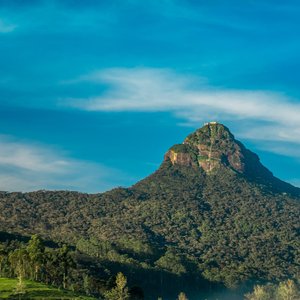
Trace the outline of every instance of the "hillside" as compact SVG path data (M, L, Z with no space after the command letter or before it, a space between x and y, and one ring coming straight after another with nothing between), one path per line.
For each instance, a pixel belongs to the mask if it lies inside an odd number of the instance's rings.
M208 281L233 287L244 282L261 281L278 281L296 277L300 270L300 240L299 236L300 204L300 189L278 179L260 163L258 156L243 146L223 124L209 123L187 137L183 143L170 148L158 170L153 174L129 188L118 188L105 193L93 195L67 191L41 191L26 193L0 193L0 231L25 235L38 234L47 239L76 246L77 250L99 261L109 269L122 268L126 271L130 270L129 281L142 287L146 290L152 285L161 294L169 289L167 280L178 280L177 292L182 289L196 287L194 293L209 288ZM161 276L165 276L166 281L162 281Z

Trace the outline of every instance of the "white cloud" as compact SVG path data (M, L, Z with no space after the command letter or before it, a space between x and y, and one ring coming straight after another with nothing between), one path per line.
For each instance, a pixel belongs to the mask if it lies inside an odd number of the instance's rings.
M261 150L270 152L285 156L289 157L293 157L297 159L300 163L300 153L298 147L294 146L296 145L291 143L285 143L271 142L267 142L260 146L260 148Z
M0 135L0 190L11 191L29 191L43 189L62 189L77 190L87 192L100 192L116 186L115 178L122 180L125 175L114 169L99 164L73 159L53 148L43 145L35 145L31 143L21 142L11 137Z
M0 33L9 33L13 31L17 28L17 25L8 23L4 21L1 18L0 21Z
M166 69L135 68L131 69L109 69L83 76L68 83L74 84L85 81L107 85L107 90L103 94L93 98L81 99L76 98L64 100L67 105L90 111L165 111L172 112L181 118L185 119L189 125L208 120L230 121L235 120L243 120L245 124L251 121L251 126L238 126L238 135L249 139L279 141L300 143L300 103L293 100L282 94L269 91L260 91L225 89L208 85L204 79L181 75Z
M5 166L9 166L35 172L40 172L55 173L62 172L69 167L69 161L56 157L52 151L47 149L25 144L10 140L6 137L2 136L0 140L0 165Z

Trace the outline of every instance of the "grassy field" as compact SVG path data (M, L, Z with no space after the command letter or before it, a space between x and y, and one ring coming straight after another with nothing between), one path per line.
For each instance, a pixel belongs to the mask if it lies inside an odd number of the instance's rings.
M15 290L17 283L17 279L0 278L0 299L41 299L39 300L48 299L78 299L91 300L96 298L79 295L70 291L62 290L45 285L40 283L29 281L25 281L25 294L15 294Z

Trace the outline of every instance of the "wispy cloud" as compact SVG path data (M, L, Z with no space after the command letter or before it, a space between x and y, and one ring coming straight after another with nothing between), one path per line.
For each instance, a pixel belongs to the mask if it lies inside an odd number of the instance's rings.
M64 100L70 106L89 111L165 111L172 112L181 118L185 119L188 124L197 124L205 120L215 119L221 121L244 120L244 123L251 122L251 126L242 126L238 128L240 136L251 139L290 142L300 144L300 104L282 94L269 91L243 90L237 90L211 86L202 78L180 75L170 70L145 68L135 68L133 69L110 69L83 76L69 83L74 83L86 81L108 86L101 96L84 99L75 98Z
M293 157L297 159L298 162L300 162L300 154L298 146L297 146L293 143L286 143L270 142L266 141L260 146L260 150L266 151L289 157Z
M115 178L122 179L123 174L117 170L98 164L80 160L72 159L60 151L45 145L37 145L30 143L25 143L4 135L0 135L0 190L11 191L29 191L41 189L61 189L78 190L88 192L98 192L106 190L116 185Z
M0 20L0 33L9 33L13 31L17 28L17 25L15 24L8 23L1 19Z

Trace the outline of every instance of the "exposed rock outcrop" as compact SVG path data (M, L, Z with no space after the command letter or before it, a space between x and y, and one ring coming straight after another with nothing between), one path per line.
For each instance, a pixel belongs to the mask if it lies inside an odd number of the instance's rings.
M233 135L225 125L214 122L204 124L204 126L188 136L183 143L172 147L170 149L165 156L165 160L170 160L172 164L177 164L187 166L197 166L203 169L206 173L210 173L222 167L228 168L238 173L250 175L251 172L260 173L268 176L272 176L272 173L267 170L260 162L258 156L243 146L243 144L236 140Z

